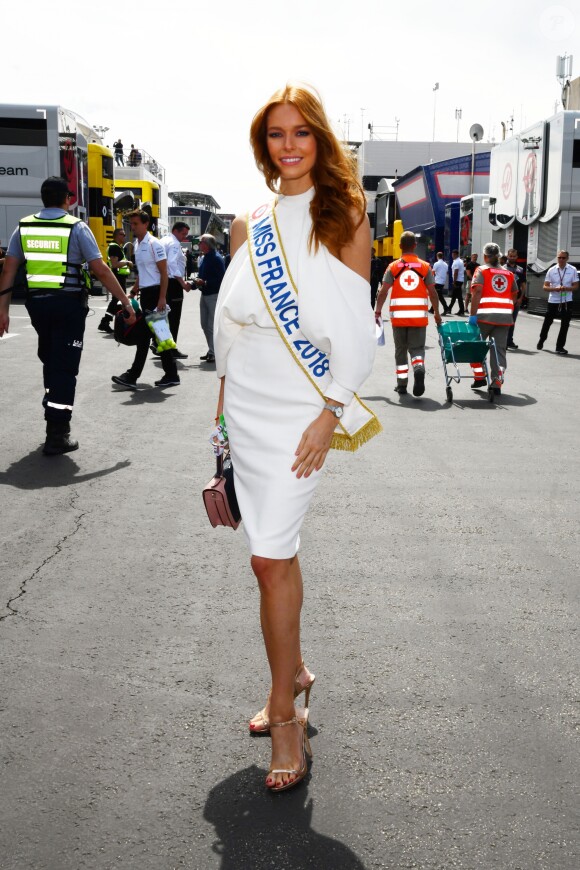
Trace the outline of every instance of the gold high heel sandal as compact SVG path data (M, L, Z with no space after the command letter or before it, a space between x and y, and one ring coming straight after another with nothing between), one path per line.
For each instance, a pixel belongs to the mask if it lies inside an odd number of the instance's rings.
M315 680L315 675L311 674L307 685L302 685L298 679L303 670L307 667L302 659L301 664L295 675L294 686L294 701L300 694L305 693L305 707L308 709L311 690ZM265 707L252 718L249 724L249 729L251 733L265 734L269 733L270 723L264 712ZM299 720L302 720L302 709L298 708L300 713ZM268 702L270 699L271 691L268 696Z
M279 723L270 723L270 728L281 727L296 724L302 729L302 763L299 769L278 769L270 768L268 776L275 774L281 774L294 775L295 779L277 786L273 784L270 786L266 780L266 786L273 792L280 792L293 787L303 780L308 772L308 757L312 760L312 751L307 733L308 717L308 709L304 709L304 719L299 719L295 716L290 720Z

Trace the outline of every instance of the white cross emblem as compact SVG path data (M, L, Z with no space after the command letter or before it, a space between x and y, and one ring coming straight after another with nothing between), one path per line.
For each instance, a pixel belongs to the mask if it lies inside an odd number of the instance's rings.
M495 275L492 279L491 283L493 288L497 293L501 293L505 292L508 286L508 281L506 277L502 275Z
M404 290L412 291L418 287L419 283L419 276L412 270L405 270L403 277L400 278L400 283Z

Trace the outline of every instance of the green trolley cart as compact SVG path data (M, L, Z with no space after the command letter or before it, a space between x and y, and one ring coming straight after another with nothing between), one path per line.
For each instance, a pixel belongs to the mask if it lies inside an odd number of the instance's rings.
M462 322L443 323L438 328L438 336L441 353L446 384L446 394L448 402L453 402L453 391L451 385L452 381L459 383L461 379L474 377L472 373L462 375L459 368L460 364L480 363L484 371L487 384L488 397L490 402L494 402L494 392L491 387L491 381L486 360L488 353L494 353L498 357L494 338L483 339L477 326ZM452 367L456 373L448 371Z

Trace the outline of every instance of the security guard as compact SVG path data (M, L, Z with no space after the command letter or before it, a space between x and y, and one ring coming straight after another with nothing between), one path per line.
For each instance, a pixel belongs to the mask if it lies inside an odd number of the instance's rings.
M500 250L496 243L487 243L483 249L485 265L479 267L474 274L471 285L470 313L469 324L478 326L483 339L491 338L495 339L495 350L490 352L490 362L492 383L491 390L495 395L500 395L507 363L507 345L509 331L514 322L514 303L518 293L517 284L513 273L499 265ZM481 364L471 363L474 376L473 389L488 386Z
M410 354L414 377L413 396L422 396L425 390L425 348L429 301L433 309L436 323L440 325L442 321L439 312L439 300L434 284L434 276L428 263L418 258L414 253L416 246L416 238L413 232L406 231L401 235L400 244L402 254L401 258L391 263L386 270L376 304L375 319L380 320L383 305L391 289L390 313L395 349L396 374L397 382L395 391L402 395L407 393L409 365L408 355Z
M126 285L127 277L131 271L131 261L125 259L123 248L126 234L122 228L118 228L113 231L112 242L108 245L107 254L107 262L122 289L126 292ZM118 307L118 301L114 296L110 301L105 313L98 326L98 330L108 333L114 333L111 324Z
M88 275L81 265L86 262L94 275L126 307L128 323L134 322L135 315L129 300L109 268L103 261L93 234L84 222L67 213L72 196L64 178L50 177L41 185L41 197L44 207L36 214L23 218L11 237L0 283L0 337L9 330L9 308L12 289L19 265L26 263L27 291L26 307L38 336L38 355L43 365L46 441L43 449L44 455L57 455L78 449L78 442L70 438L70 423L74 402L76 382L82 352L85 321L88 310Z

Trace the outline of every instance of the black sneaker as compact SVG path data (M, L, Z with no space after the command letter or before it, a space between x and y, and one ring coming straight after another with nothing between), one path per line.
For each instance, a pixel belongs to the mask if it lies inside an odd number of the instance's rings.
M474 379L474 380L471 385L472 390L473 389L486 388L487 386L487 380L485 379Z
M539 340L537 344L537 350L542 350L544 346L544 342L543 340Z
M112 376L111 380L116 384L127 388L131 390L138 390L137 385L130 374L127 372L119 376Z
M206 356L205 361L209 363L214 363L215 361L215 355L211 353L208 353Z
M413 395L418 397L424 394L425 390L425 369L417 369L414 373Z
M507 347L508 350L516 350L518 349L518 345L512 342L513 343L508 344Z
M209 351L205 354L206 355L200 356L200 360L203 361L207 361L208 359L211 355Z
M180 352L177 348L172 350L172 354L175 359L186 359L188 358L188 354L187 354Z
M568 353L568 351L564 348L556 348L556 354L563 355L567 355Z
M180 385L180 380L179 376L174 376L164 375L161 379L155 382L155 386L161 387L165 387L174 386Z
M159 358L161 354L160 353L158 350L156 345L151 345L150 348L151 353L155 356Z
M106 318L103 318L98 326L98 330L112 335L114 331L109 322Z
M398 393L400 395L406 395L407 393L407 387L402 385L397 385L394 389L394 391Z

